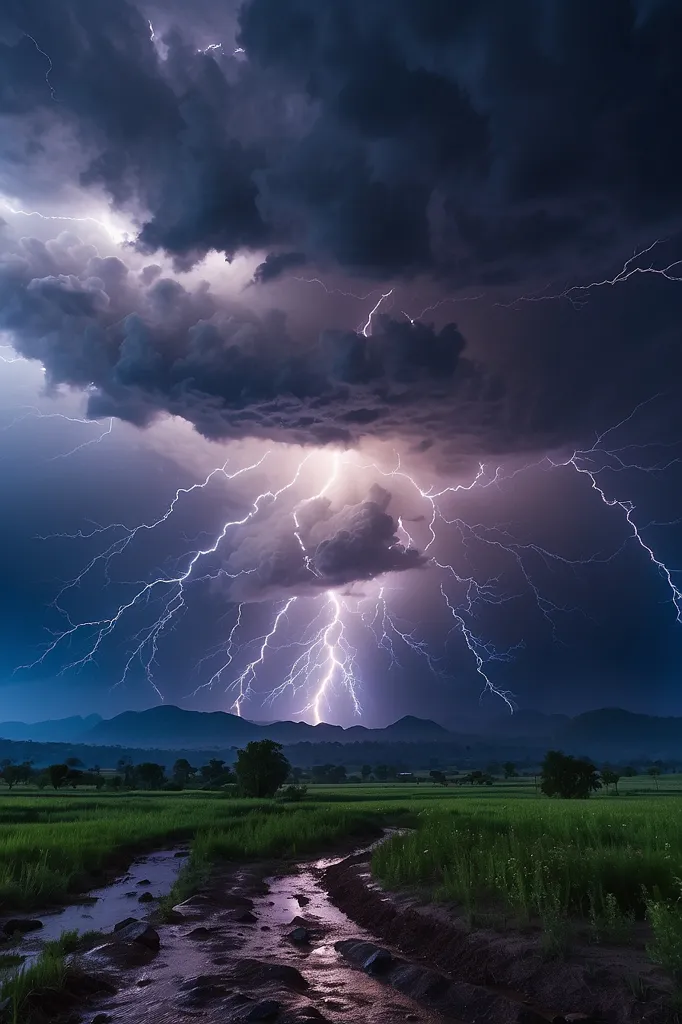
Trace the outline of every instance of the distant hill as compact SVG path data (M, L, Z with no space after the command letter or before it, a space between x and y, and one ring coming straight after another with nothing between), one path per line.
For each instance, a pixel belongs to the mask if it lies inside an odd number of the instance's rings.
M101 715L93 714L85 717L74 716L63 719L30 723L15 721L0 723L0 737L11 740L30 740L38 742L69 742L80 737L102 721Z
M230 751L253 740L269 738L295 749L305 765L332 759L341 764L348 758L344 749L355 744L374 751L374 756L390 760L390 750L401 746L404 758L412 764L418 746L426 764L430 753L439 757L446 748L458 759L467 759L471 753L485 749L490 759L529 756L536 758L551 747L592 757L596 762L682 758L682 718L666 718L636 714L617 708L606 708L571 717L526 711L492 721L460 720L452 731L432 721L408 716L379 730L357 725L346 729L332 725L285 721L256 723L225 712L204 713L164 704L141 712L126 712L106 721L95 715L31 724L16 722L0 723L0 736L6 740L51 743L78 743L91 747L132 748L136 750L191 751Z
M682 755L682 718L649 716L630 712L619 708L606 708L584 713L566 722L556 733L557 741L571 751L577 751L602 760L613 759L623 756L647 756L653 759L664 759Z
M452 735L437 723L408 716L383 729L371 730L361 726L354 726L348 729L326 724L312 725L301 722L254 723L226 712L206 713L186 710L170 705L163 705L140 712L126 712L108 720L100 720L89 729L82 732L79 737L84 743L139 747L147 744L171 749L180 747L219 748L243 745L251 740L269 738L286 745L301 743L349 743L379 741L426 742L447 739Z

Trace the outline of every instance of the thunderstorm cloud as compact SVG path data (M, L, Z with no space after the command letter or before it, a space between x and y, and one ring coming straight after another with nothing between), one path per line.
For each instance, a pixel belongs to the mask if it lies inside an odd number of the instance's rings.
M281 523L273 530L271 522L249 530L231 555L225 569L234 574L246 573L229 587L232 598L241 601L266 600L285 595L310 596L325 590L343 587L392 573L398 573L425 566L429 560L414 548L401 542L397 534L397 522L387 510L392 495L375 484L364 500L335 509L329 499L322 497L307 500L294 509L296 529L294 533L291 523Z
M399 438L455 456L540 448L572 439L582 431L680 375L677 309L651 295L644 350L641 322L607 310L599 323L559 323L551 310L527 307L500 318L494 289L507 301L554 281L586 280L623 261L635 239L677 238L681 227L682 140L677 123L682 82L682 12L675 0L606 0L599 4L561 0L467 0L460 2L265 0L186 6L116 0L9 0L0 11L0 192L32 208L47 202L66 210L75 196L100 196L138 225L131 247L151 258L146 272L132 274L121 260L103 260L69 234L49 243L3 238L0 269L1 329L11 332L21 353L44 362L50 383L90 388L89 415L121 417L143 426L163 412L184 416L209 438L264 436L307 443L355 443L364 435ZM157 271L157 253L171 258L179 275L210 253L255 256L254 293L300 271L436 288L442 297L472 285L491 289L488 324L412 323L397 305L365 334L329 324L311 302L312 337L279 311L240 304Z

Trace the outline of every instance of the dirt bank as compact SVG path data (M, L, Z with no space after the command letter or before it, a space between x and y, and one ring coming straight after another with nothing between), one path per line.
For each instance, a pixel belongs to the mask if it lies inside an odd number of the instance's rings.
M630 948L578 944L563 958L551 958L543 948L541 931L471 929L465 916L455 908L424 903L416 897L386 893L370 877L369 854L360 854L327 867L323 881L333 903L359 924L372 929L373 933L387 940L415 961L445 973L453 981L503 992L510 998L531 1003L534 1011L549 1020L578 1013L615 1024L661 1024L679 1020L670 1008L671 982L647 961L644 951L633 943ZM462 1010L465 1019L476 1019L474 1002L471 1015Z

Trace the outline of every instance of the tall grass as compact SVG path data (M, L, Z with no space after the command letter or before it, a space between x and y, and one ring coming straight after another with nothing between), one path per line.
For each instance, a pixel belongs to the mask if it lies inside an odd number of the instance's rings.
M18 800L0 802L0 912L30 908L65 899L70 894L92 884L93 876L107 867L122 866L136 851L199 836L196 857L246 859L262 856L286 856L313 849L320 849L342 836L368 828L380 818L406 809L383 808L373 800L352 810L348 804L328 804L324 799L293 805L264 800L233 800L218 794L184 794L151 797L124 795L96 800L58 796L50 798L21 798L29 807L22 807ZM26 809L34 813L30 823L15 824L18 814Z
M44 952L33 964L10 975L0 986L0 1002L8 1001L8 1007L3 1018L9 1024L26 1024L30 1017L29 1003L31 995L40 990L58 990L63 987L66 976L66 970L63 954L50 948Z
M639 802L570 802L538 801L507 802L482 800L454 806L450 813L424 812L416 832L391 839L373 854L373 873L390 886L419 886L428 888L437 898L460 901L467 907L497 905L529 918L535 916L545 919L568 913L605 921L615 928L630 916L644 917L647 894L658 892L664 900L676 894L676 877L682 874L682 850L678 841L682 824L682 802L647 800Z

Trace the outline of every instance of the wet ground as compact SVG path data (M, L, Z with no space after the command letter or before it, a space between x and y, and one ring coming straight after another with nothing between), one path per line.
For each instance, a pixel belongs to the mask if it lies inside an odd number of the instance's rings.
M27 915L12 915L16 917L27 916L42 921L43 927L38 931L28 933L22 940L13 944L11 952L26 956L26 963L37 957L45 941L58 939L63 932L75 930L81 933L89 931L111 932L117 922L127 917L146 918L154 911L158 897L168 894L184 862L186 851L177 848L159 851L136 860L126 873L106 886L93 890L81 897L80 902L55 910L37 911ZM139 901L147 892L155 899Z
M394 1024L398 1021L418 1021L429 1024L455 1019L430 1011L349 963L334 946L339 940L373 938L331 904L320 880L329 860L301 865L295 873L268 877L264 870L245 870L225 876L206 893L178 907L183 922L159 927L160 952L145 954L138 966L118 965L117 994L99 1002L90 1014L105 1013L126 1024L168 1024L193 1019L224 1024L244 1021L271 1020L285 1024L315 1020L338 1024ZM94 951L79 961L88 971L107 966L108 953ZM307 941L298 944L289 937L295 927L305 929Z

